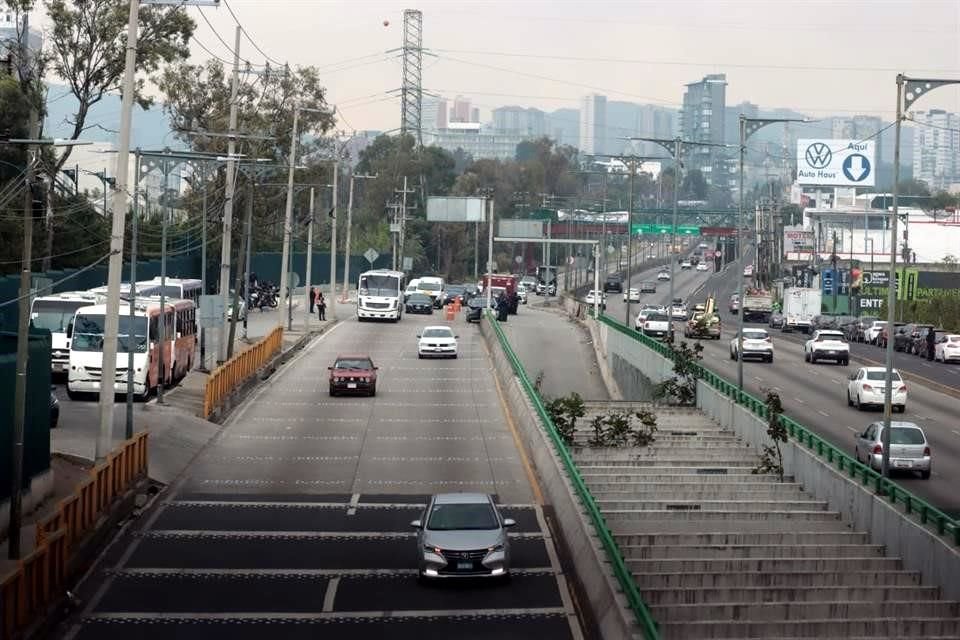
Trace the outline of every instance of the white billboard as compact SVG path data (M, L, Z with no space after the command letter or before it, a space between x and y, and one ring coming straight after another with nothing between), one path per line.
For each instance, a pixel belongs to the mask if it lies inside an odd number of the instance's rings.
M427 220L438 222L481 222L485 220L485 199L474 197L446 197L430 196L427 200Z
M821 139L800 139L797 143L797 184L804 185L854 187L875 187L875 140Z
M498 222L498 235L502 237L521 238L534 238L541 239L545 237L543 220L509 219L500 219Z

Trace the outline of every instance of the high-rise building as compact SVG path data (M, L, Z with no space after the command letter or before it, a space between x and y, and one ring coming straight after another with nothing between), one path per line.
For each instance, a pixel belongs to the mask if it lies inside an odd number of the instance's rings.
M950 190L960 183L960 114L935 109L927 111L911 112L908 117L920 126L914 127L914 141L912 153L913 179L924 181L932 191Z
M471 107L470 114L470 122L480 122L480 112L479 108L475 107Z
M448 108L446 99L439 98L437 99L424 100L422 104L421 119L422 130L431 132L447 128L448 120Z
M547 134L558 144L563 145L578 146L580 141L580 114L579 110L570 108L564 108L553 111L547 115Z
M724 74L711 74L696 82L687 84L680 113L680 134L683 139L695 142L718 144L725 144L725 120L726 116L725 93L727 82ZM716 186L727 187L726 154L722 147L690 146L685 154L690 169L699 169L709 184L714 184L714 175L723 176L716 180Z
M13 53L19 45L18 40L22 26L18 22L17 15L11 11L0 11L0 70L14 74L16 70L13 65L16 57ZM25 39L28 51L37 52L41 50L43 40L41 32L31 27Z
M579 131L580 141L579 148L582 153L589 155L603 155L607 153L607 96L592 94L583 98L580 113L580 127Z
M450 113L449 122L454 123L461 123L472 122L471 118L472 112L470 99L459 95L454 100Z
M543 111L535 108L526 108L511 105L492 110L493 120L493 129L498 132L523 135L532 138L538 138L547 134L546 115Z

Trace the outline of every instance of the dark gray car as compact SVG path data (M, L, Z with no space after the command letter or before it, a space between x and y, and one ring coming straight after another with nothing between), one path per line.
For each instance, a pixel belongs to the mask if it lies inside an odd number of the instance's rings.
M469 577L509 577L510 551L507 529L515 525L514 520L502 517L491 496L479 493L450 493L434 495L430 500L421 519L410 524L417 529L418 575L421 580L444 578Z

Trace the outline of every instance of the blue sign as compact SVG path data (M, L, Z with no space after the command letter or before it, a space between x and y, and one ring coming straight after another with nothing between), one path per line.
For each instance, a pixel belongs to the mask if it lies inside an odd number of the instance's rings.
M842 167L843 172L847 179L853 182L862 182L870 176L871 170L871 164L869 160L865 155L859 154L850 154L844 161Z
M823 269L821 272L821 281L822 293L825 295L832 295L834 290L834 269Z

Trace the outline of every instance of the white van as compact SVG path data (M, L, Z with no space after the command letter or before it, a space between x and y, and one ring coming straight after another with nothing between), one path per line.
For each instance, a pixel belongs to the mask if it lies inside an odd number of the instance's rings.
M429 295L436 305L438 299L442 302L444 294L445 283L443 278L439 277L431 277L422 277L418 280L417 287L417 292Z
M409 283L405 289L404 294L404 303L407 299L411 294L418 292L419 279L412 279Z

